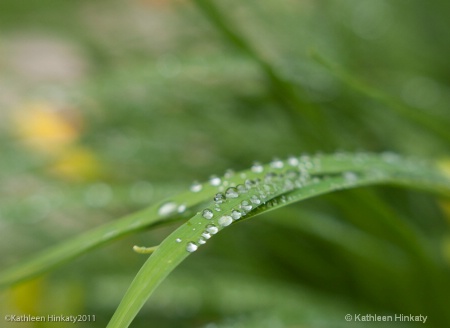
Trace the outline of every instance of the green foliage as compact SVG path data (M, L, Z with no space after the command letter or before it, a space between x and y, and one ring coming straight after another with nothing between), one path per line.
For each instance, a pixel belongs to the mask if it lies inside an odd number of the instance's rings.
M9 0L0 2L0 148L0 235L0 286L6 291L0 297L0 311L28 312L32 302L36 313L92 313L98 316L97 326L124 326L147 327L150 321L159 328L180 327L349 327L344 318L346 313L425 314L430 327L446 327L450 322L445 304L450 288L449 276L448 181L449 131L449 73L446 57L450 46L443 36L449 28L448 1L419 2L355 1L203 1L92 1L61 2L48 0L26 4ZM198 242L206 221L200 214L206 207L214 211L213 194L260 177L262 184L269 169L285 175L274 178L274 192L229 228L219 233L187 260L186 242ZM244 169L256 160L264 162L297 154L336 153L332 155L311 155L305 181L287 183L289 160L279 169L265 166L262 173ZM260 191L255 185L247 193L223 202L221 214L229 214ZM135 245L160 245L148 259L131 251ZM230 168L238 172L218 176L230 185L212 186L207 177ZM193 180L204 181L202 190L195 193L186 189ZM218 226L218 211L210 222ZM299 163L307 163L307 156L298 156ZM427 158L429 165L413 158Z

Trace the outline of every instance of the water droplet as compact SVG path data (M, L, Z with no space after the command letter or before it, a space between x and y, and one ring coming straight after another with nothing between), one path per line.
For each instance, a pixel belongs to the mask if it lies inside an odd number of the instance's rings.
M240 211L236 210L232 210L231 215L231 216L233 220L237 220L241 218L242 217L242 213Z
M218 224L223 227L229 226L232 222L233 220L231 216L223 216L218 220Z
M253 195L250 199L251 203L258 205L262 202L261 201L256 195Z
M221 182L221 179L217 176L216 175L212 175L209 180L210 184L213 186L219 186Z
M212 235L216 234L219 230L215 225L209 225L207 226L206 227L206 232Z
M247 212L251 210L252 209L252 205L247 201L242 201L240 205L240 208L245 212Z
M202 216L202 217L209 220L212 219L214 214L213 213L210 209L205 209L204 211L203 209Z
M287 163L291 166L298 166L299 162L298 158L294 157L295 156L290 156L287 161L289 162Z
M257 182L255 180L247 179L245 182L245 187L249 190L253 187L257 185Z
M191 191L195 193L200 192L202 189L203 188L202 184L197 181L194 181L190 188Z
M206 243L206 240L204 238L200 238L198 241L198 244L202 245Z
M217 204L223 204L221 203L225 202L225 198L224 194L220 193L217 193L214 198L214 202Z
M180 213L181 214L182 213L186 210L187 206L185 204L181 204L183 205L178 206L177 210L179 214Z
M283 189L286 191L290 191L294 189L295 187L294 183L290 180L285 180L284 183Z
M239 194L246 193L247 193L247 189L244 185L240 184L236 186L236 189Z
M263 187L264 190L269 193L269 194L273 191L274 187L268 184L264 184Z
M182 240L183 239L177 238L176 241L178 243L180 243Z
M271 167L275 169L282 169L284 165L283 161L282 161L279 159L275 158L270 164Z
M358 180L358 176L353 172L345 172L344 171L343 176L346 182L347 183L351 184L356 182Z
M211 234L210 233L205 231L205 232L202 233L202 237L205 239L210 239L211 238Z
M285 174L286 178L290 179L294 179L298 178L299 174L299 172L294 170L287 170Z
M270 183L271 182L279 176L274 172L270 172L265 175L264 180L266 183Z
M306 154L305 154L301 156L300 159L301 161L305 162L310 161L310 156Z
M263 172L264 168L262 164L258 162L254 162L251 168L251 171L255 173L259 173Z
M234 176L235 172L233 171L235 170L230 169L226 170L226 171L224 175L225 178L229 179Z
M314 168L314 164L310 161L307 161L303 163L305 168L308 170L310 170Z
M175 212L177 208L177 204L173 202L167 202L163 204L159 207L158 214L161 216L167 216L174 213Z
M236 188L235 187L231 187L227 189L225 193L226 198L237 198L239 197L239 193L238 193Z
M186 250L191 253L196 251L198 248L198 247L195 243L191 242L189 242L186 247Z

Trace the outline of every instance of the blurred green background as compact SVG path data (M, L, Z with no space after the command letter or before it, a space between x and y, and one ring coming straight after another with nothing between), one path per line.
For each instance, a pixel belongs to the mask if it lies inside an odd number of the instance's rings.
M205 180L230 168L237 170L249 167L253 162L309 152L358 151L393 152L439 160L449 169L450 141L450 67L447 56L450 51L450 1L394 0L297 1L289 0L210 1L168 0L27 1L1 0L0 7L0 268L6 268L42 249L188 188L193 180ZM228 327L367 327L367 323L346 323L344 315L360 313L429 315L426 326L441 327L450 326L446 302L450 289L449 202L420 192L381 187L374 187L342 192L281 209L228 229L180 266L156 292L134 322L133 327ZM40 278L0 293L0 314L96 314L96 323L76 324L80 327L105 327L125 291L146 257L132 252L132 245L156 245L174 229L174 225L128 237L77 259ZM73 327L36 323L8 324L2 320L1 327ZM411 327L415 324L372 324L377 327Z

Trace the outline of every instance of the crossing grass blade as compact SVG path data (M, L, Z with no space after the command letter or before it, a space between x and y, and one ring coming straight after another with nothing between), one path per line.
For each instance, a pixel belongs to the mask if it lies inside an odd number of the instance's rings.
M151 229L155 227L188 217L196 207L208 197L213 191L213 186L206 185L199 192L195 193L187 191L178 195L161 201L143 210L133 213L115 221L101 226L60 244L43 251L16 265L0 273L0 289L34 277L83 254L124 236L146 229ZM161 215L159 210L166 204L182 204L186 206L186 210L181 214L176 211L176 207L174 207L172 212Z

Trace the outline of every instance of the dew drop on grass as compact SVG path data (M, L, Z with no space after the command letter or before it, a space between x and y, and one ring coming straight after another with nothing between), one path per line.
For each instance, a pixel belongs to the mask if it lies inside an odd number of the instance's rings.
M195 243L191 242L189 242L186 247L186 250L191 253L196 251L198 248L198 247Z
M295 187L294 183L290 180L285 180L283 188L286 191L290 191L294 189Z
M282 161L279 159L275 158L275 160L274 158L270 164L271 167L275 169L282 169L284 165L283 161Z
M183 239L177 238L176 241L178 243L180 243L182 240Z
M198 240L198 244L201 245L205 244L206 242L207 241L203 238L201 238Z
M295 156L290 156L287 161L290 166L298 166L299 162L298 158L294 157Z
M261 200L255 195L253 195L250 199L251 203L256 204L254 205L259 205L261 202Z
M267 183L269 183L276 179L279 176L274 172L270 172L265 175L264 180Z
M227 169L229 170L226 170L225 175L224 173L225 178L229 179L234 176L235 172L231 169Z
M186 210L187 206L184 204L183 204L179 206L178 205L177 212L181 214L182 213Z
M212 175L209 180L210 184L213 186L219 186L221 182L221 179L217 176L216 175Z
M194 181L190 188L191 191L195 193L200 192L202 189L203 188L202 184L197 181Z
M240 205L240 208L245 212L247 212L251 210L252 209L252 205L247 201L242 201Z
M253 187L257 185L257 182L255 180L247 179L245 182L245 187L248 189L246 190L250 190Z
M206 226L206 232L212 235L216 234L219 230L218 229L215 225L211 224L211 225Z
M202 237L205 239L210 239L211 238L211 234L208 232L206 231L202 233Z
M233 220L237 220L241 218L242 217L242 213L240 211L236 210L232 210L231 215L231 216Z
M247 189L244 185L240 184L236 186L236 189L239 194L247 193Z
M354 183L358 180L358 176L353 172L346 172L342 174L346 182L347 183L351 184Z
M217 204L221 204L225 201L225 197L224 194L220 193L217 193L214 198L214 202Z
M177 209L177 204L173 202L166 202L160 206L158 210L158 214L161 216L167 216L174 213Z
M239 197L239 193L238 193L236 188L235 187L231 187L227 189L225 193L226 198L237 198Z
M213 213L210 209L205 209L204 211L203 209L202 216L202 217L209 220L212 219L214 214Z
M231 216L223 216L218 220L218 224L223 227L229 226L232 222L233 220Z
M299 172L295 170L287 170L285 174L286 178L290 179L294 179L298 178L299 174Z
M255 173L259 173L263 172L264 168L262 164L258 162L254 162L251 168L251 171Z

